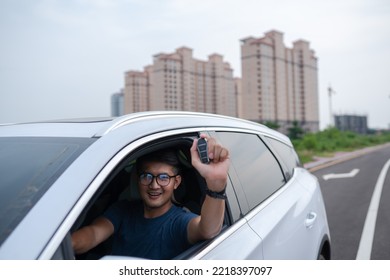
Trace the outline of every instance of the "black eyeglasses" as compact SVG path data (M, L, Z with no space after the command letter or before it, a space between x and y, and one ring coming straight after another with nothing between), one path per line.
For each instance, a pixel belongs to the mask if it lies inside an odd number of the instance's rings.
M144 172L139 175L139 181L142 185L149 186L153 181L155 177L156 179L157 184L161 186L161 187L165 187L168 185L169 185L171 178L178 176L179 175L175 175L171 176L165 173L162 173L155 176L154 175L150 173Z

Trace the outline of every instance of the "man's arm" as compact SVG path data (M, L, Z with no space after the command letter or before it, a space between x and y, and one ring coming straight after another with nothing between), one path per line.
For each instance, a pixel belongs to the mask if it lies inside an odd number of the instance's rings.
M215 139L211 138L208 141L208 150L210 161L209 165L201 163L196 147L197 143L197 139L195 139L191 149L192 164L206 181L208 189L213 192L221 192L226 188L229 166L230 166L229 153L227 149L216 143ZM225 200L206 195L201 211L201 215L198 217L191 220L188 226L188 240L193 244L200 240L209 239L217 235L221 230L224 217L225 205ZM205 135L200 136L205 138Z
M114 231L114 227L112 223L107 219L103 217L98 217L93 223L78 230L72 234L72 245L74 250L76 254L81 254L86 252L98 245L112 235Z

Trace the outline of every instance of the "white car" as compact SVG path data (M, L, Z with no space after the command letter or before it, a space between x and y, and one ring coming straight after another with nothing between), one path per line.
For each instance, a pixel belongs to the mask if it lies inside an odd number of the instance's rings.
M181 155L181 160L186 167L183 173L184 182L175 195L176 203L198 214L204 194L202 182L190 164L189 148L194 138L204 133L216 138L219 142L230 150L231 162L228 185L224 226L220 234L211 240L198 243L174 258L177 259L330 259L331 254L330 237L326 213L320 188L317 179L301 166L290 140L285 136L262 125L239 119L216 115L186 112L143 112L112 119L62 121L5 125L0 126L0 259L114 259L119 256L109 256L109 241L81 256L75 256L70 241L71 233L82 226L89 223L113 203L121 199L137 199L132 178L133 163L140 155L165 147L174 147Z

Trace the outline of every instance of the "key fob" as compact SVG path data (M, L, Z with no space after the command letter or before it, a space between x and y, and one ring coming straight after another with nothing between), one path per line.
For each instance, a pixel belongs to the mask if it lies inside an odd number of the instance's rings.
M211 161L210 160L208 156L208 149L207 140L204 138L200 138L198 139L197 148L200 159L202 163L207 164Z

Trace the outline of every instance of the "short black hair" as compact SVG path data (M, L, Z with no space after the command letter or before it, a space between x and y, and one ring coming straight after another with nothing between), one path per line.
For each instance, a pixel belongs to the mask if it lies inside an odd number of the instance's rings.
M137 170L138 174L139 174L145 170L141 170L142 167L143 169L144 164L148 162L159 162L167 164L172 166L174 169L175 174L179 174L181 171L181 164L177 154L175 150L170 148L166 148L166 149L159 150L142 156L137 159Z

